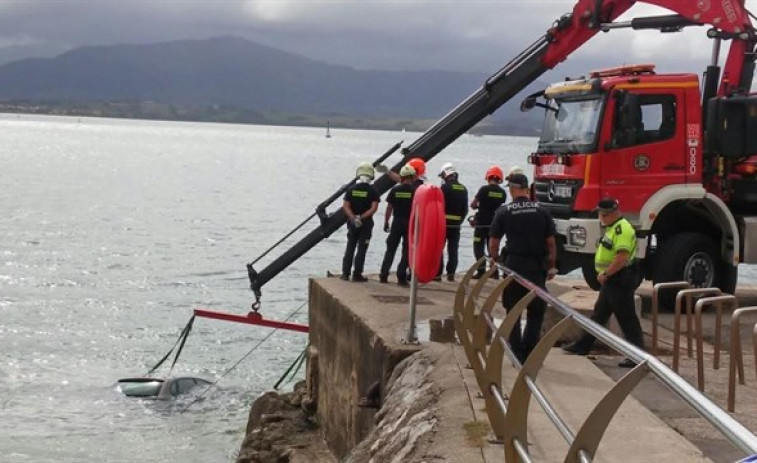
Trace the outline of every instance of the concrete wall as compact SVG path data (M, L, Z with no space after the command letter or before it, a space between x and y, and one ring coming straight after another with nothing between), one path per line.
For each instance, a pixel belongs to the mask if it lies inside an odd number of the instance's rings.
M382 394L393 369L400 361L418 350L418 346L403 346L393 341L390 330L382 334L368 326L364 317L373 315L383 308L368 296L365 286L361 287L351 286L326 288L331 284L328 280L311 280L309 284L309 318L311 350L308 365L308 380L312 395L317 398L317 418L325 439L337 458L342 458L368 434L373 426L376 409L359 407L358 402L374 382L379 381Z

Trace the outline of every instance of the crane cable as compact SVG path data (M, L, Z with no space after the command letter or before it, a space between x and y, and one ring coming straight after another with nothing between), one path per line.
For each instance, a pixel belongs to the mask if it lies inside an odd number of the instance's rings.
M177 361L183 348L187 338L192 328L195 316L193 315L183 329L181 333L175 343L167 353L147 372L145 376L149 376L157 370L167 359L171 354L176 347L176 346L180 344L180 346L173 361L169 375Z
M179 413L184 413L188 408L200 400L211 388L216 387L219 381L232 371L243 361L280 329L278 328L273 328L269 333L256 344L252 348L230 367L225 371L211 384L182 409ZM297 314L308 303L306 301L287 317L284 321L288 321Z

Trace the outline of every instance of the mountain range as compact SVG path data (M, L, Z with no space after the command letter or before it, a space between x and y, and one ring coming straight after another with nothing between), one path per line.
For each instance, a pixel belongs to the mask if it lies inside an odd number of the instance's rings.
M278 112L306 115L382 118L438 119L483 84L488 75L473 72L361 70L317 61L236 37L218 37L204 40L185 40L142 45L121 45L80 47L51 58L37 58L17 60L0 66L0 100L76 104L119 101L144 102L181 106L231 106L261 113ZM510 125L513 133L535 133L540 118L529 113L526 119L518 111L500 109L496 124Z

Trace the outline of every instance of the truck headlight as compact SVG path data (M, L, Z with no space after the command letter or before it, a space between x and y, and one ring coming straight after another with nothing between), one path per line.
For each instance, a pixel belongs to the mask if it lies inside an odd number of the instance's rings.
M568 234L567 238L570 245L578 247L583 247L586 245L586 241L587 233L585 228L581 226L573 226L568 229Z

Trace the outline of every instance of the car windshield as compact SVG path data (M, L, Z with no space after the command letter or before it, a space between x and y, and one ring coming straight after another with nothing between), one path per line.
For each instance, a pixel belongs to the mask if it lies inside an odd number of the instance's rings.
M562 100L552 99L548 100L548 107L539 144L539 152L575 153L591 151L596 146L596 142L603 100L598 98L579 100Z
M142 380L136 379L134 380L121 380L118 385L119 389L125 396L132 397L155 397L159 395L163 382L162 380Z

